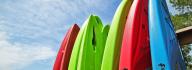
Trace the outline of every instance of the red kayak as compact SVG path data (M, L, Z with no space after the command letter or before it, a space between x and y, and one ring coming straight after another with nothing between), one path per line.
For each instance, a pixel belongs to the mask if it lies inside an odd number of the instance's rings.
M59 51L57 55L57 57L54 65L53 70L67 70L68 68L68 66L71 54L73 47L74 44L77 36L80 29L78 26L79 25L74 24L68 31L63 41Z
M151 69L152 64L151 61L150 51L149 38L148 21L148 0L134 0L129 12L126 25L125 28L123 38L121 51L120 58L119 70L146 70Z

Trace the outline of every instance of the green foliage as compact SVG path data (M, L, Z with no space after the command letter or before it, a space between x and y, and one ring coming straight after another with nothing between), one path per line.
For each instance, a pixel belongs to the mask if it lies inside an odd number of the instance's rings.
M176 30L180 29L185 27L192 26L192 11L191 13L179 14L172 16L171 17L171 18Z
M187 12L191 12L192 10L192 0L169 0L170 2L171 3L172 3L173 7L176 7L174 8L182 13Z
M191 47L192 45L183 45L185 46L181 46L183 47L182 50L183 56L184 54L185 63L187 67L187 69L191 69L192 67L191 60L192 62L192 56L190 55Z

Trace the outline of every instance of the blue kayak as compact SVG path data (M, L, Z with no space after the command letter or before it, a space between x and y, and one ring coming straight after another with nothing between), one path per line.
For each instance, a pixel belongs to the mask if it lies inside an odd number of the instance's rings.
M178 42L176 38L176 34L175 34L173 25L172 24L168 10L167 5L165 0L149 0L149 23L150 41L150 47L152 60L152 64L153 70L186 70L186 69L183 57L181 53L181 49Z

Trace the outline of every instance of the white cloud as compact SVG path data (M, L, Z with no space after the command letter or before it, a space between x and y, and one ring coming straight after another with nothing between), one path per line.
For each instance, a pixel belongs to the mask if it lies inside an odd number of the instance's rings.
M76 22L80 25L84 22L88 15L93 14L101 15L104 14L105 19L108 19L111 6L115 3L116 3L116 0L97 0L93 1L89 0L29 0L31 1L25 0L2 0L4 1L0 1L0 70L16 69L25 67L29 65L29 68L34 66L29 64L33 64L34 62L47 60L47 59L56 57L55 56L55 50L59 48L61 42L66 31L75 21L76 24Z
M0 30L3 30L8 32L9 33L25 36L29 37L27 38L37 39L45 37L50 38L52 38L51 39L46 40L49 41L52 39L57 39L58 41L58 38L54 38L60 36L62 35L60 34L64 35L64 33L72 24L76 22L81 25L90 14L99 14L107 12L107 13L110 12L105 10L108 9L112 6L115 1L116 0L109 0L111 1L105 0L97 0L93 1L89 0L29 0L31 1L23 0L19 0L15 1L11 0L7 0L0 3L0 16L4 16L2 17L4 18L2 22L6 24L0 24L0 27L5 26L2 28L0 28Z
M53 50L50 46L40 45L30 45L18 43L12 43L8 41L8 37L9 38L6 34L6 32L0 32L0 70L18 70L23 68L29 65L35 63L33 62L45 60L55 57L55 51L53 51Z

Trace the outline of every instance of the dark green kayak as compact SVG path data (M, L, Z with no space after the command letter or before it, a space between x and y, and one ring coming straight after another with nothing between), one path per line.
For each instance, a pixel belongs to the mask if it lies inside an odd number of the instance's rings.
M99 17L91 15L85 22L82 28L79 33L75 42L74 46L70 60L70 61L69 65L68 70L100 70L101 68L102 58L105 44L108 33L109 27L109 25L103 27L101 20L100 21Z

